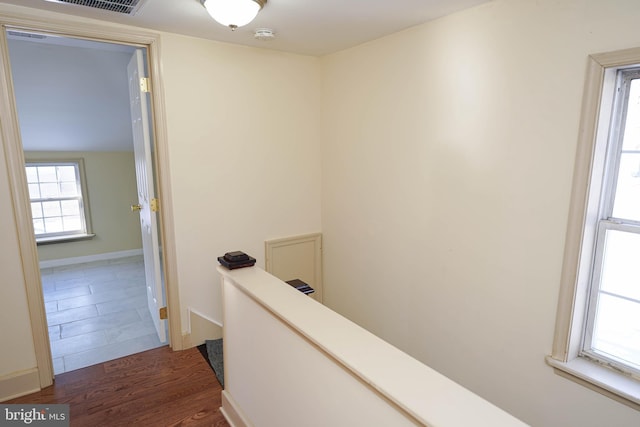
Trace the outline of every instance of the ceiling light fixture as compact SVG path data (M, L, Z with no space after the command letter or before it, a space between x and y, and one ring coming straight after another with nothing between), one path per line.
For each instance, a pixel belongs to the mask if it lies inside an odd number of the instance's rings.
M229 27L233 30L248 24L254 19L268 0L201 0L203 5L214 20L223 25Z

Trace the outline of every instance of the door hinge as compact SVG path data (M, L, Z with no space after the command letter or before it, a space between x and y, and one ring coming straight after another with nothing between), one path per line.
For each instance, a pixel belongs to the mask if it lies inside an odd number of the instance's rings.
M149 78L145 77L141 78L140 79L140 90L141 92L146 93L150 92L150 83Z
M166 320L168 317L167 311L167 307L161 307L159 310L159 318L162 320Z
M152 212L157 212L159 209L159 202L157 198L152 198L150 202L150 208Z

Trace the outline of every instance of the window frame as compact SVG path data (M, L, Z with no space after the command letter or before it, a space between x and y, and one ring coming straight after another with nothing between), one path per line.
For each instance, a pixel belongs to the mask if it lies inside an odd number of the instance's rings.
M616 81L614 94L604 94L602 102L611 102L613 106L612 117L609 122L607 143L605 147L599 146L604 140L597 141L596 150L606 152L605 164L602 171L592 171L592 176L601 177L604 181L599 199L600 204L598 218L596 225L596 235L595 248L591 265L590 290L585 323L581 356L587 357L626 373L631 376L640 377L640 371L637 366L626 363L614 355L605 355L602 350L593 347L593 338L597 315L599 296L608 293L600 289L604 264L604 250L609 232L620 232L640 234L640 221L614 216L614 209L622 157L625 151L623 146L628 114L628 105L630 96L632 80L640 80L640 64L633 67L611 67L616 74ZM606 96L613 96L613 100L607 99Z
M628 372L623 372L601 360L596 360L583 351L585 329L587 324L588 304L591 286L591 272L600 216L611 201L601 200L603 186L612 185L611 180L604 180L606 164L607 144L614 126L619 127L621 122L611 123L612 114L617 107L614 102L618 70L640 65L640 48L590 55L588 60L575 163L563 262L552 353L545 360L557 373L640 411L640 379Z
M28 166L62 166L75 165L77 169L76 181L80 188L81 210L84 217L81 219L84 224L84 230L75 232L47 233L48 234L38 236L35 232L34 226L34 233L37 245L47 244L90 239L95 237L92 227L88 194L84 163L84 159L78 158L41 159L26 158L25 161L25 173ZM31 198L30 194L26 194L30 203L36 199ZM31 219L32 227L34 220L33 215L31 215Z
M580 355L593 360L598 363L609 366L629 376L640 379L640 371L636 365L630 365L614 355L607 355L603 351L593 347L592 341L593 337L599 294L605 294L614 295L606 291L601 291L600 287L604 256L604 246L606 246L607 232L620 232L638 234L640 235L640 227L636 224L630 224L610 219L601 219L597 226L597 239L591 278L591 286L584 329L583 343ZM618 298L629 299L619 295Z

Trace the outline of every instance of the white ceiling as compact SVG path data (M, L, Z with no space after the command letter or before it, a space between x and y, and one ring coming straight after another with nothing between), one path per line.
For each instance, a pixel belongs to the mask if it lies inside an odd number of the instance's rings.
M12 35L8 41L13 84L19 118L22 143L25 151L133 151L133 145L129 99L127 65L134 49L128 46L50 37L43 39L32 39Z
M301 54L320 55L331 53L369 41L490 0L270 0L252 23L233 32L229 29L220 25L211 19L199 0L145 0L135 15L131 16L77 5L56 3L43 0L0 0L0 2L90 18L238 44L261 47ZM253 38L255 28L272 28L276 34L276 40L262 41Z
M119 73L118 69L124 69L130 55L122 52L124 46L49 36L42 39L32 39L10 34L11 61L14 71L24 149L28 150L107 151L132 149L131 138L126 73ZM253 23L234 32L212 20L198 0L145 0L137 14L131 16L80 6L48 2L44 0L0 0L0 2L35 8L215 40L310 55L321 55L334 52L488 1L480 0L270 0ZM104 85L86 85L79 89L78 81L83 81L83 76L92 76L90 81L103 74L98 80L106 82L121 77L121 85L114 82L108 89L110 96L95 92L103 89ZM253 29L262 27L272 28L277 34L276 40L266 42L253 39ZM49 108L46 99L64 100L65 108ZM81 102L90 99L101 99L98 110ZM57 76L54 83L49 81L53 74ZM31 75L41 70L47 70L40 75ZM118 55L124 55L122 65Z

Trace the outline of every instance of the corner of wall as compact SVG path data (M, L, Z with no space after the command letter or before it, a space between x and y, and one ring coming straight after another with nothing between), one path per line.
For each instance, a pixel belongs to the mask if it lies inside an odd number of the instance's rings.
M188 309L189 329L188 333L183 333L182 340L183 349L187 349L193 347L204 344L206 340L212 340L222 338L222 325L218 322L190 308Z

